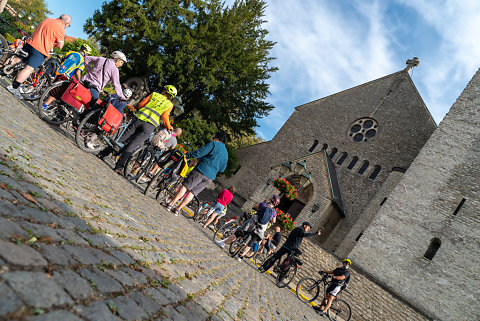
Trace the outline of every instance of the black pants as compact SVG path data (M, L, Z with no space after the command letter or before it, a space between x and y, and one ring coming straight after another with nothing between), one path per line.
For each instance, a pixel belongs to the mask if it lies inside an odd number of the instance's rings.
M284 254L290 254L291 252L292 251L284 247L281 247L273 256L266 261L264 263L261 268L266 271L275 264L276 261L281 259Z
M119 169L123 169L126 163L135 150L141 146L155 130L155 126L148 122L137 119L131 123L127 129L118 142L120 143L124 143L129 140L128 144L124 146L120 157L115 166L115 170ZM99 154L103 157L105 157L112 153L112 148L108 148L103 151Z

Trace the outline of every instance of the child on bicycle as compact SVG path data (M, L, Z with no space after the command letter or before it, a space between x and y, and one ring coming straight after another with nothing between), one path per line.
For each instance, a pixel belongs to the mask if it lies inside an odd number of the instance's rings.
M235 186L231 186L227 189L223 189L217 196L217 201L212 205L210 211L206 214L210 216L206 222L203 227L205 229L211 224L214 219L216 219L214 225L218 224L218 220L226 214L226 210L227 206L233 199L233 195L236 191Z
M269 256L276 248L280 243L282 238L281 229L278 225L276 228L275 226L275 232L273 235L270 233L262 240L262 244L261 245L265 247L267 250L267 256Z
M321 305L313 307L315 311L319 314L323 316L327 312L331 305L333 300L341 291L345 289L348 284L350 280L350 273L349 268L352 262L347 258L342 261L343 266L332 271L320 271L320 273L324 273L332 275L332 280L326 290L326 298L323 299Z

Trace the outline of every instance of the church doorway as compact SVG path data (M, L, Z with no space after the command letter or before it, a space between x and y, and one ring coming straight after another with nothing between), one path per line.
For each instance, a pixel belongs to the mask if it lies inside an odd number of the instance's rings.
M276 207L285 213L291 214L290 215L293 221L295 220L305 206L307 204L305 204L297 199L291 200L284 195L281 198L280 204Z

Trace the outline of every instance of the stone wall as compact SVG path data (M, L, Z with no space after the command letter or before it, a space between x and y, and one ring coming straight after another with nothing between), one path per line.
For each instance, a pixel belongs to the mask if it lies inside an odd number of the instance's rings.
M344 292L340 297L344 298L352 307L352 321L370 321L374 320L403 321L411 321L432 320L420 312L411 305L401 299L393 293L376 283L374 279L369 276L355 267L355 261L353 261L351 272L351 280L348 289L349 293ZM308 276L319 277L318 270L332 270L337 267L341 267L341 260L323 250L318 244L318 237L304 239L301 248L302 252L301 259L303 263L296 277L290 286L296 288L297 283L303 277ZM320 303L320 297L315 303Z
M480 70L476 74L462 93L393 191L349 256L364 270L375 276L383 283L406 299L415 303L428 313L442 320L480 320L480 314L480 260L479 255L480 239ZM435 244L440 247L434 254L431 250Z

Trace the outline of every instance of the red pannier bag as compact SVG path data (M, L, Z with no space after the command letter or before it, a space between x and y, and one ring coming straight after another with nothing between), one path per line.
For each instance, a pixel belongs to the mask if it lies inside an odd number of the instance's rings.
M71 82L61 97L61 100L77 109L77 110L81 109L83 104L85 108L89 105L91 98L90 90L83 86L74 76L71 80Z
M98 123L99 125L103 130L111 135L116 131L121 124L123 119L123 114L116 109L110 102L107 109L101 118Z

